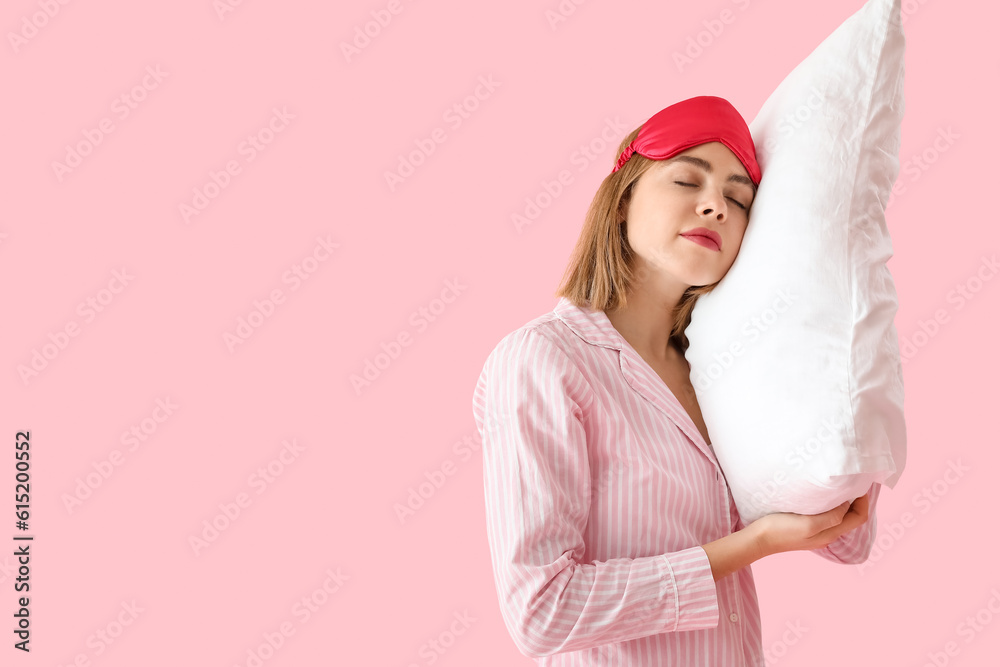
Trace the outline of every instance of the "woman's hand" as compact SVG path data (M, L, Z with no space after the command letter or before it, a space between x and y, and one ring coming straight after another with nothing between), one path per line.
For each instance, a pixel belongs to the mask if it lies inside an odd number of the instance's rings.
M779 513L768 515L754 521L747 528L755 531L760 557L782 552L796 550L810 550L823 548L844 534L864 524L868 520L869 498L867 493L851 502L846 501L841 505L821 514L807 515L792 513Z

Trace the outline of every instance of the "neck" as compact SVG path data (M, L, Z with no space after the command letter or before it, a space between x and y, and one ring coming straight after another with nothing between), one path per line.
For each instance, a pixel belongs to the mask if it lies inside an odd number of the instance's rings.
M614 311L606 310L605 313L613 326L632 347L643 356L664 362L674 359L681 351L670 343L670 333L674 324L672 312L687 286L677 284L656 289L632 289L627 296L627 305Z

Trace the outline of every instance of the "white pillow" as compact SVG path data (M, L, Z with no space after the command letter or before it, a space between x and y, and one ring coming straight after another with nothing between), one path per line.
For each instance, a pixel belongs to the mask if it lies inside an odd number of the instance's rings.
M745 524L772 512L820 513L864 494L875 481L894 488L905 464L906 449L901 362L893 319L899 303L886 262L893 254L883 210L899 171L900 128L904 109L904 46L899 0L869 0L798 65L768 98L750 127L763 175L740 251L722 283L696 303L688 330L691 379L717 455Z

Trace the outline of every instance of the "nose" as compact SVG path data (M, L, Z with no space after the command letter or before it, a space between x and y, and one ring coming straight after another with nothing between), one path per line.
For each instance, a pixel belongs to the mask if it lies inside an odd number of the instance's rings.
M705 197L699 203L699 214L704 216L715 217L718 221L723 222L727 219L728 213L728 207L724 197L721 192L710 189L706 191Z

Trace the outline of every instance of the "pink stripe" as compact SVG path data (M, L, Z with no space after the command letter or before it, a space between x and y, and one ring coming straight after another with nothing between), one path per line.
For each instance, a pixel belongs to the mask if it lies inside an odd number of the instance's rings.
M747 567L715 583L703 545L743 527L714 454L667 386L618 333L603 312L578 308L562 297L554 309L504 337L488 357L472 397L474 416L482 438L488 537L502 618L518 649L544 666L601 665L696 665L763 666L759 608L751 570ZM872 486L869 522L816 554L835 562L854 563L866 560L875 536L878 484Z

